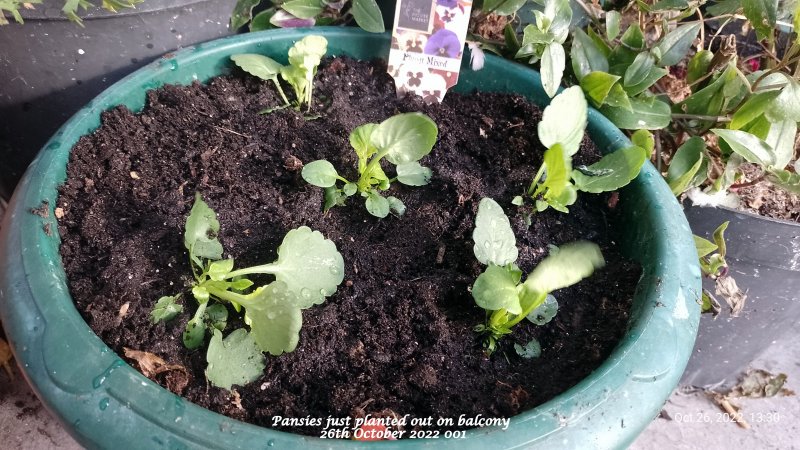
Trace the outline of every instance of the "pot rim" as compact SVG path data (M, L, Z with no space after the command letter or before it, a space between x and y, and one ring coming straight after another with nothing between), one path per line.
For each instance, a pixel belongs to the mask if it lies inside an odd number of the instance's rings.
M320 27L309 29L284 29L233 36L190 47L165 56L119 81L83 108L58 131L32 163L15 192L0 233L0 314L19 365L37 394L77 440L92 447L112 446L125 438L127 448L179 447L244 448L269 446L347 448L378 445L385 449L418 447L459 448L465 445L499 447L557 446L561 448L623 448L633 441L657 414L680 378L691 351L699 322L700 272L688 224L670 189L648 161L637 179L621 192L621 204L631 217L629 237L623 245L636 249L630 255L642 262L643 274L637 287L627 332L608 358L588 377L546 403L513 417L509 429L489 428L467 430L467 440L455 439L408 440L376 443L328 440L286 433L244 423L193 405L149 380L113 353L90 329L72 303L58 251L59 241L54 213L57 188L65 178L65 168L70 149L79 137L96 129L100 112L121 102L138 111L144 103L143 89L152 89L164 83L202 81L231 69L227 56L268 46L272 56L284 53L295 41L309 34L323 34L329 39L329 54L347 53L356 58L374 57L376 49L388 49L389 34L375 35L355 29ZM483 73L462 70L459 90L466 91L480 84L483 91L522 91L540 107L545 100L538 72L489 54ZM631 144L627 138L596 110L590 110L588 131L597 146L609 152ZM48 200L45 218L29 213ZM488 76L492 70L502 71L505 77Z

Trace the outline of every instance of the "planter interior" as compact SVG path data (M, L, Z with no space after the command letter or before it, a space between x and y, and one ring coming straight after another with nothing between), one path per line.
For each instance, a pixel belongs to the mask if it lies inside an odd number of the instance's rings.
M745 306L739 317L730 317L730 310L721 298L722 311L716 319L703 314L694 351L681 382L698 386L722 384L729 387L736 383L741 372L773 343L784 335L800 320L800 224L792 222L768 218L746 212L723 208L687 206L685 213L694 233L709 239L716 228L725 221L731 222L726 232L727 254L730 275L735 279L740 289L748 293ZM714 293L714 282L705 279L705 288Z
M507 448L537 445L562 448L623 448L655 417L681 376L693 344L699 318L700 274L689 227L674 196L653 167L647 162L638 178L621 192L620 206L627 229L622 247L627 256L642 264L643 274L636 291L629 329L609 358L584 381L544 404L514 417L508 430L488 428L467 431L467 439L368 443L324 440L280 432L239 422L198 407L161 388L125 363L93 334L72 304L59 255L59 239L53 211L59 185L63 182L70 149L80 137L99 127L101 111L123 103L136 112L144 106L145 91L169 83L184 84L231 72L230 54L251 52L266 54L284 61L287 49L306 34L324 34L329 40L329 55L347 55L361 59L387 56L389 35L372 35L355 29L318 28L311 30L282 30L242 35L195 46L164 57L120 81L79 111L45 146L17 188L0 235L0 314L17 358L34 390L80 442L91 447L111 447L125 441L127 448L188 447L223 448L295 448L299 447L346 448L375 445L385 448L460 448L468 444L477 448ZM541 106L549 102L534 71L490 55L482 72L463 68L458 90L466 93L474 90L522 93ZM623 134L597 112L590 109L588 131L598 148L611 151L630 144ZM47 202L49 213L44 218L29 211Z

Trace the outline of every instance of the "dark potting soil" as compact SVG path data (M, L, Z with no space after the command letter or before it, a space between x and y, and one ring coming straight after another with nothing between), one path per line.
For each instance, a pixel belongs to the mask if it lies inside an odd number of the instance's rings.
M280 103L272 85L242 74L212 79L207 85L167 86L147 93L147 107L138 115L121 106L103 114L101 129L81 139L72 152L57 208L62 255L76 306L94 331L120 356L126 348L149 352L189 370L171 370L152 376L159 383L199 405L258 425L273 426L273 417L310 417L410 414L415 417L511 416L545 401L581 381L607 357L625 331L640 267L622 258L615 243L615 195L582 195L567 215L550 210L533 216L530 228L525 227L522 211L509 202L526 188L543 157L535 132L541 113L519 95L449 93L443 105L426 105L417 97L398 100L384 63L333 59L325 62L316 79L314 121L289 108L261 116L257 112ZM346 280L324 304L305 310L299 346L293 353L268 358L263 377L232 392L210 386L204 377L205 347L190 352L181 343L181 331L197 307L189 292L191 273L182 231L196 192L200 192L219 217L225 254L242 266L274 261L277 248L287 231L306 224L335 242L345 261ZM491 357L486 357L472 328L486 317L470 296L470 287L483 268L474 257L471 237L478 203L486 195L498 201L510 216L518 241L520 267L527 273L556 245L584 238L599 243L609 264L578 285L555 292L561 307L555 319L541 328L524 320ZM309 185L300 177L301 164L325 157L347 177L355 179L356 160L347 137L356 126L408 111L424 111L439 125L439 141L422 163L434 170L431 185L411 188L395 183L390 191L407 205L406 215L378 220L367 212L359 196L323 215L323 190ZM183 292L184 312L168 323L151 324L149 314L158 297ZM536 337L544 350L538 359L522 359L512 347ZM600 157L592 143L585 138L575 163L587 165ZM319 436L321 427L277 426L287 431ZM240 319L231 319L226 332L242 325Z

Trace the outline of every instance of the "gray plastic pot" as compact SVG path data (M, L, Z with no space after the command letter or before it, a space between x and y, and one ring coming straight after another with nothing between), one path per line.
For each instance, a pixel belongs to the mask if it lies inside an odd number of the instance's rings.
M682 383L703 386L722 384L729 387L736 383L742 371L774 342L800 323L800 224L762 217L754 214L723 208L688 206L685 212L694 233L708 238L721 223L730 221L726 235L728 271L748 297L740 317L731 317L729 308L724 305L719 316L715 320L709 315L703 315L694 351L683 377ZM707 289L714 293L713 283L706 281Z
M65 0L45 0L33 10L22 9L25 25L14 23L0 27L0 146L0 196L7 198L4 192L10 193L24 170L49 137L87 102L119 79L168 51L229 34L228 22L236 0L146 0L132 9L124 9L115 14L98 7L80 15L84 17L83 28L67 20L61 12Z
M34 390L77 440L90 447L124 448L358 448L405 449L422 447L459 449L512 448L625 448L651 422L677 383L693 346L699 317L700 273L688 224L667 185L648 162L639 177L621 192L620 204L626 231L622 244L624 252L640 262L644 272L637 287L629 326L619 345L599 368L571 389L540 406L512 418L509 429L489 428L469 430L465 439L411 440L375 443L329 440L294 435L242 423L193 405L152 382L125 363L93 334L74 307L58 252L59 241L53 211L58 187L64 180L69 151L79 137L99 126L101 111L122 103L135 111L143 108L145 91L166 83L189 83L195 79L203 81L232 70L229 55L256 51L284 61L289 46L307 34L324 34L329 40L329 54L363 58L386 57L389 49L389 35L371 35L355 29L319 28L311 30L282 30L236 36L185 49L145 67L108 89L73 117L45 146L18 186L0 234L0 314L16 356ZM541 105L548 102L537 73L522 66L491 56L479 73L463 69L458 89L522 93ZM603 151L613 151L630 144L626 137L599 113L590 110L588 132ZM29 211L47 201L49 214L44 218Z

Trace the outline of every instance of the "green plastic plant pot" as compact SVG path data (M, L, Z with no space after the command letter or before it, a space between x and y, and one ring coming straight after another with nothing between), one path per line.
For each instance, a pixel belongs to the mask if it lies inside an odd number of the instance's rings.
M146 90L168 83L188 84L195 80L204 81L233 70L228 56L238 53L264 53L280 60L294 42L311 33L328 37L330 54L366 59L387 56L390 36L369 34L356 29L319 28L311 30L282 30L233 36L179 51L146 66L109 88L75 115L46 145L28 170L13 197L0 233L0 315L17 360L37 395L80 443L93 448L261 448L294 449L302 447L339 449L369 447L410 449L425 446L440 448L625 448L650 423L678 382L693 347L699 319L700 273L689 225L669 188L648 162L637 179L622 191L619 206L625 219L624 251L643 266L627 331L609 358L587 378L548 402L512 418L509 429L485 428L467 431L466 438L372 442L328 440L285 433L243 423L203 409L163 389L129 366L93 333L73 306L59 254L59 240L54 212L58 186L64 182L69 151L79 138L100 126L100 112L123 103L136 112L144 106ZM537 72L490 55L483 70L476 72L463 68L458 90L517 92L542 105L548 103ZM596 145L608 152L630 144L627 138L599 113L590 109L588 130ZM43 206L48 213L33 214L31 210Z

